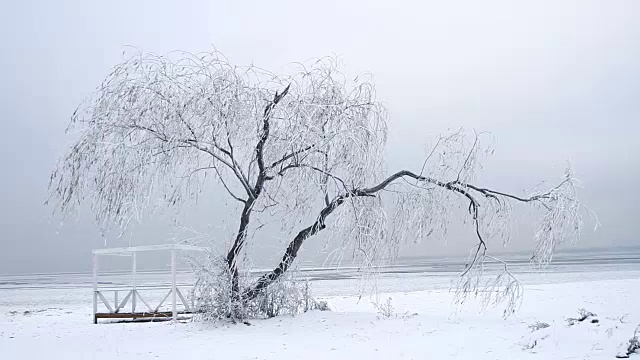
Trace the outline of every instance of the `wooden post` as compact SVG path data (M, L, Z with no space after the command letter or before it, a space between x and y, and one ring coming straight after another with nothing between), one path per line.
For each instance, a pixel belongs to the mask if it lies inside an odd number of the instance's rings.
M175 322L177 319L177 309L176 298L177 294L176 285L176 257L175 250L171 250L171 260L172 282L172 318Z
M98 282L97 273L98 261L97 254L93 254L93 320L94 324L97 324L97 316L96 318L97 310L97 288Z
M191 310L192 312L195 311L195 290L193 287L191 291L190 290L191 302Z
M135 313L136 307L136 299L137 295L136 290L136 285L137 257L135 252L133 252L132 257L133 255L132 266L132 290L133 288L132 295L132 313Z
M119 304L118 300L118 289L114 290L114 307L116 314L118 311Z

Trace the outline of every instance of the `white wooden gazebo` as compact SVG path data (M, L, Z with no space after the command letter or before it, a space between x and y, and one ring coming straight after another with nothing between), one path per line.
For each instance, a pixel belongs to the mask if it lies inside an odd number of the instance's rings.
M188 251L205 252L206 248L194 246L177 244L167 244L163 245L157 245L130 247L97 249L92 251L93 255L93 320L96 325L99 318L112 319L118 318L123 319L162 318L176 320L179 314L187 314L192 312L194 304L188 302L178 288L176 282L176 252L181 251ZM168 292L156 307L150 306L140 294L136 281L137 263L137 252L169 251L171 260L171 286ZM131 288L124 289L127 293L122 302L118 302L118 292L123 289L99 289L98 284L98 256L131 256L132 260ZM163 312L159 310L169 296L171 294L171 312ZM114 302L113 307L104 295L106 291L114 291ZM137 300L141 301L146 307L148 311L136 311ZM98 298L106 308L108 312L98 312ZM131 301L131 312L122 311L130 299ZM181 300L184 309L178 311L177 297ZM163 287L155 287L156 290Z

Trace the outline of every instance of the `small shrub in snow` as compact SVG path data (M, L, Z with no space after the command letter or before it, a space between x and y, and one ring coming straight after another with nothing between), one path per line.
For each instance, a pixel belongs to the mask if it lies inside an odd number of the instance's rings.
M528 336L526 336L523 345L523 350L531 350L538 346L541 341L549 337L549 332L545 331L537 332L538 331L550 327L549 323L537 321L535 323L528 325L528 327L532 334Z
M405 312L402 316L403 319L409 319L413 317L418 315L418 313L411 313L407 311L408 312Z
M579 321L582 321L590 317L594 317L597 316L596 314L586 310L587 309L582 308L578 310L578 311L580 315Z
M330 311L332 311L331 310L327 302L325 301L313 301L311 310Z
M532 340L532 341L528 343L523 346L523 350L530 350L534 348L537 344L537 340Z
M231 289L232 277L222 257L217 257L210 254L205 263L194 263L194 272L196 276L196 283L193 289L193 296L195 299L195 320L210 321L217 321L233 319L232 313L239 315L240 304L233 299Z
M206 263L193 263L197 280L193 291L196 301L196 320L216 322L222 321L243 322L249 319L269 318L282 315L294 315L314 309L328 310L328 305L324 302L317 302L312 299L308 282L298 278L296 271L289 271L252 299L245 299L233 295L232 286L232 276L224 258L210 254ZM244 288L252 280L250 274L238 274L240 289Z
M544 322L537 321L534 323L529 325L528 327L531 331L532 332L542 329L550 327L550 325L549 324Z
M253 317L258 318L266 317L269 318L284 315L296 315L311 310L330 311L329 304L325 301L316 301L311 295L311 290L308 281L299 279L297 271L290 271L275 282L254 299L250 304L258 304L258 308L251 313Z
M625 315L617 317L607 317L608 320L612 320L615 324L611 327L606 330L606 333L609 338L611 338L616 330L619 329L619 325L616 323L624 324L626 323L625 319L628 315L629 314L625 314Z
M523 350L531 350L535 348L538 344L540 340L541 341L547 338L550 335L546 335L541 338L535 339L533 339L527 343L523 346Z
M629 358L631 354L637 353L640 354L640 324L635 330L633 336L627 344L622 345L623 349L616 355L616 358Z
M377 301L376 302L372 302L372 304L377 311L382 317L383 318L389 318L395 315L393 304L392 306L392 299L390 296L386 301L385 303L381 303Z
M592 318L597 316L596 314L586 310L586 309L582 308L578 309L579 315L579 317L575 318L567 318L566 321L567 321L569 326L575 325L577 323L582 322L587 319ZM591 323L596 323L599 321L596 319L592 319Z
M382 318L385 319L392 318L392 317L405 319L406 320L418 315L418 313L413 313L406 311L402 314L397 314L392 304L392 297L388 297L385 303L381 303L378 301L372 302L372 304L379 314L378 319Z

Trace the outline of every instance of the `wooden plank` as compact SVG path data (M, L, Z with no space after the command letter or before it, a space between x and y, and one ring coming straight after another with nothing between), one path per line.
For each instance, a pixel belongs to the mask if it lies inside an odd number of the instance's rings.
M135 313L137 304L136 297L137 297L136 284L137 259L137 254L133 252L132 265L132 295L131 299L132 303L132 312Z
M117 307L115 311L115 313L118 313L120 309L122 309L126 304L132 294L132 291L129 291L125 298L123 300Z
M188 303L183 296L179 289L179 288L176 287L176 291L184 306L186 310L187 311L191 311L190 307L189 307Z
M97 294L104 304L108 309L109 311L113 313L113 310L109 303L100 291L96 291Z
M171 294L172 290L169 290L169 291L162 300L157 307L156 306L155 312L158 312L159 309L163 304L169 296Z
M97 312L98 307L97 300L97 291L98 279L97 275L98 259L96 255L94 253L93 258L93 311L93 318L94 324L97 324L97 319L95 316Z
M141 300L146 306L151 313L152 311L153 313L154 309L152 309L146 301L145 301L137 290L135 290L136 293L139 300Z
M177 308L176 299L177 295L176 278L176 254L175 250L171 250L171 260L172 282L172 308L173 320L177 320Z
M146 318L161 317L165 317L172 318L172 312L144 312L142 313L97 313L95 318ZM190 312L179 312L179 314L190 314Z

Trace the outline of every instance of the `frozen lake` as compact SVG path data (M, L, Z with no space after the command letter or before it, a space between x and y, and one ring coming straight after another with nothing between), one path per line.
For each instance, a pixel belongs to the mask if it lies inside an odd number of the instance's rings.
M509 262L512 270L524 287L524 301L516 315L502 319L500 307L483 309L473 299L461 310L455 311L449 289L463 263L456 259L401 259L397 265L380 270L375 282L379 299L392 298L395 313L390 319L381 318L371 303L377 296L358 297L362 282L355 268L331 269L306 269L301 273L312 281L312 294L329 302L333 312L311 312L296 316L252 321L249 327L241 324L217 326L200 323L117 323L93 325L91 319L91 296L92 276L88 274L61 274L13 275L0 277L0 359L168 359L183 358L214 359L223 358L246 359L414 359L421 358L506 359L612 359L618 353L640 322L640 252L627 249L619 252L579 253L560 254L551 266L539 271L532 269L525 257L510 257ZM137 282L146 285L163 285L169 278L168 273L157 271L141 273ZM101 287L128 287L130 274L109 274L100 278ZM576 316L580 307L598 314L596 322L588 321L572 326L567 325L566 318ZM533 331L528 326L538 321L548 322L549 328ZM188 272L180 272L179 282L186 284L192 280Z
M378 292L382 293L448 289L464 266L464 258L401 258L392 266L381 268L371 282L363 284L359 268L346 266L337 269L308 266L300 268L300 275L310 281L315 296L358 296L363 286L375 286ZM640 248L605 251L576 251L557 254L551 264L544 268L538 269L531 266L527 256L510 255L503 257L507 262L511 271L523 285L549 284L584 281L619 279L640 279ZM63 273L51 274L0 275L0 306L18 305L27 302L41 303L40 299L51 301L51 294L59 294L56 298L65 303L90 304L93 278L91 273ZM170 275L167 270L155 271L139 271L137 278L138 287L142 289L169 285ZM127 289L131 283L131 275L129 271L120 272L100 272L99 287ZM178 283L183 287L188 287L195 282L190 271L183 270L178 272ZM48 296L39 295L44 291Z

